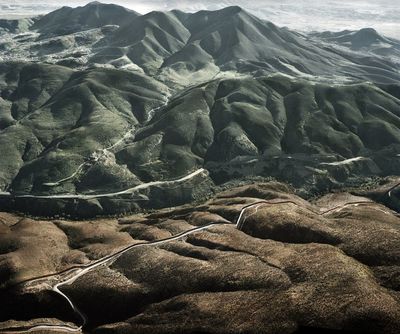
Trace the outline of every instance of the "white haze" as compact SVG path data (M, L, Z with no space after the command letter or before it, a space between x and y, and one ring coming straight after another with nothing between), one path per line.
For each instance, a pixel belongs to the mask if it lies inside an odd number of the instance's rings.
M104 1L105 2L119 4L141 13L145 13L154 10L162 10L179 9L185 11L192 12L204 9L213 10L232 5L238 5L261 18L271 21L280 26L284 26L301 31L321 31L325 30L338 31L347 29L355 30L367 27L371 27L388 36L400 39L400 0L394 0L277 0L255 1L246 0L236 1L225 0L217 2L208 0L187 1L169 0L140 0L134 1L124 0ZM30 0L18 0L8 1L0 0L0 18L11 18L33 16L49 12L63 6L77 6L86 4L86 1L78 0L61 1L43 0L36 1Z

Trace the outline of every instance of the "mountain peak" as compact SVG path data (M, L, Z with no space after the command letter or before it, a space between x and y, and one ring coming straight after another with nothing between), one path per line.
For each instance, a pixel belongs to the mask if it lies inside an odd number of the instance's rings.
M88 3L83 7L87 7L100 5L104 4L98 1L92 1Z
M234 6L230 6L214 11L217 13L224 16L233 16L243 14L248 14L242 7L235 5Z
M195 13L193 13L193 15L197 15L212 14L216 15L229 16L238 14L243 12L247 12L244 9L239 6L235 5L226 7L216 10L201 10Z
M101 27L105 25L120 25L129 20L136 18L139 14L124 7L114 4L106 4L98 1L94 1L83 6L74 8L68 7L63 7L42 17L31 27L47 35L62 35L72 33L76 31Z
M381 37L377 31L373 28L363 28L359 30L355 33L355 35L364 36L370 38L379 38Z
M234 6L229 6L224 8L223 10L222 8L222 11L233 12L231 13L236 13L244 11L245 10L241 7L237 5L232 5Z
M383 38L375 29L371 28L365 28L361 29L355 33L354 33L352 42L353 46L358 47L369 46L373 44L378 42L383 41Z

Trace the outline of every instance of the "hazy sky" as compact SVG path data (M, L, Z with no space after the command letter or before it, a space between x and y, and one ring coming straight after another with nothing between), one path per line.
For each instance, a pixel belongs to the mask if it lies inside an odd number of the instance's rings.
M216 9L230 5L239 5L260 17L271 21L278 25L306 31L315 30L330 30L337 31L347 29L355 30L365 27L373 27L383 34L400 39L400 0L277 0L254 1L246 0L235 1L229 0L216 1L204 0L113 0L101 2L116 3L143 13L153 10L167 10L176 8L186 11L196 11L202 9ZM64 5L71 6L85 5L89 1L75 0L64 1L44 0L16 0L8 1L0 0L0 18L10 18L20 16L30 16L48 12Z

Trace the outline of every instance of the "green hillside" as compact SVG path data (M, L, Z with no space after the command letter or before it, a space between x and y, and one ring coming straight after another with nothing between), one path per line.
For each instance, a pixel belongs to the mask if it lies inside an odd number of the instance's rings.
M237 6L216 10L187 13L176 10L165 12L155 11L142 15L119 6L94 2L82 7L66 7L30 21L1 21L0 62L0 175L1 205L11 210L47 212L46 202L55 203L51 212L78 212L85 215L110 214L180 204L206 196L225 183L249 182L255 178L273 178L293 184L306 196L398 173L400 166L400 67L396 59L397 41L381 36L373 29L304 35L260 19ZM377 52L379 45L391 50L386 54Z

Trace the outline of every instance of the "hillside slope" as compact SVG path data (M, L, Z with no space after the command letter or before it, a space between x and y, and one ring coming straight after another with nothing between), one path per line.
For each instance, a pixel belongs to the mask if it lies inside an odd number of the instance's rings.
M1 203L6 208L41 214L48 212L90 216L101 214L112 214L179 204L205 196L225 182L239 182L256 177L280 179L301 188L306 196L350 184L398 173L400 148L400 65L389 56L374 54L375 45L390 42L394 50L397 44L371 30L304 35L262 20L236 6L214 11L187 13L177 10L140 15L122 7L94 2L79 8L65 7L34 20L24 33L2 31L0 46L0 152L0 179ZM50 211L45 204L50 200L56 204ZM366 48L372 52L361 53Z
M81 7L74 8L65 6L55 11L43 16L32 25L30 29L37 30L43 35L48 37L49 36L66 35L74 32L97 28L109 25L123 25L124 23L137 17L139 14L123 7L112 4L105 4L95 1Z
M121 218L100 219L80 222L64 220L36 220L0 212L1 281L0 294L4 311L0 313L0 330L6 331L46 324L51 332L57 332L57 326L72 331L82 324L81 312L85 313L84 329L86 333L102 334L151 333L219 333L342 333L397 334L400 327L399 277L400 261L398 246L400 239L399 219L393 211L367 198L354 196L347 193L332 194L312 203L305 201L292 193L286 185L270 182L245 186L218 193L210 200L199 204ZM95 262L122 251L121 255L95 268ZM64 297L50 290L56 283L63 293ZM65 296L71 299L75 309L66 301Z
M395 83L400 81L399 63L393 59L391 53L377 50L374 56L362 57L359 53L351 52L325 45L320 41L348 39L356 46L372 43L378 38L384 49L389 39L366 32L349 33L331 38L327 35L315 36L307 36L260 19L248 13L240 7L234 6L215 11L200 11L196 13L185 13L177 10L166 12L152 12L142 15L115 5L108 5L94 2L82 7L74 8L64 7L36 20L23 37L15 34L16 30L4 31L0 47L3 51L0 56L5 59L39 61L73 67L103 66L144 72L157 77L170 85L181 87L191 82L201 82L231 71L256 75L263 75L280 72L295 77L307 78L314 81L333 82L361 81L365 80L381 83Z
M144 75L108 69L96 69L76 72L57 66L12 64L2 68L7 79L8 95L3 95L4 106L3 129L0 134L2 160L1 177L3 189L17 196L98 196L100 209L104 197L123 201L117 193L142 184L161 181L176 180L204 167L210 174L209 182L219 184L230 180L251 176L276 177L312 192L343 184L350 178L375 175L384 176L396 173L399 167L400 131L400 99L391 93L398 90L400 86L376 86L366 83L333 87L329 85L297 81L281 76L214 80L168 98L168 87ZM128 210L124 204L107 205L107 212ZM148 207L148 194L144 198L140 196L138 205ZM204 182L201 178L190 180L192 186ZM142 196L142 191L133 193Z
M20 193L51 191L51 187L44 186L45 182L60 180L70 175L84 163L90 164L89 159L108 161L107 151L102 151L117 142L136 126L148 119L150 110L162 104L168 91L167 87L147 77L132 73L101 69L75 72L63 67L51 65L19 64L2 65L2 74L7 79L1 83L3 90L3 107L0 137L0 150L4 158L1 163L1 186ZM126 181L136 182L134 177L121 166L115 166L116 170L105 171L112 179L121 173ZM58 192L74 192L73 183L61 183ZM123 187L123 185L113 184L113 187Z

